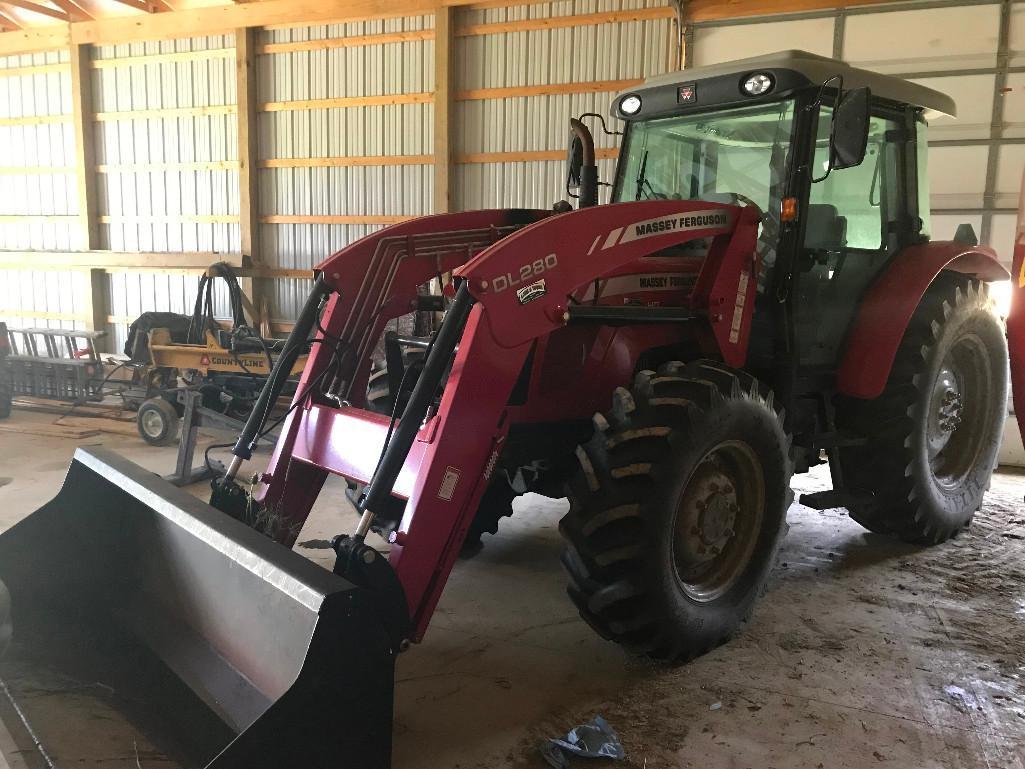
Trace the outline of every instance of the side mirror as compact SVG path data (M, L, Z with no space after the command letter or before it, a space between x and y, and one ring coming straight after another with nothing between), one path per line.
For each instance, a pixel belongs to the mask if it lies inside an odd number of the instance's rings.
M863 162L867 150L871 93L869 88L865 87L844 92L834 110L832 120L830 156L830 169L844 169L857 166Z
M567 190L571 189L575 191L580 189L581 182L581 171L584 161L584 150L582 141L575 132L571 134L567 157Z

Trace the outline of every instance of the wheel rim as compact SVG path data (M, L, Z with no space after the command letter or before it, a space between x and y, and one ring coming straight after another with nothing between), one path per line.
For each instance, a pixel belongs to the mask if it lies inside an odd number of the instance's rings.
M153 409L148 409L141 415L141 423L143 430L148 437L156 439L160 437L164 428L164 421L161 415Z
M678 584L691 599L702 602L715 600L729 590L744 572L756 547L764 516L765 500L764 472L758 456L750 446L737 440L720 444L706 454L691 475L679 499L674 523L673 562Z
M991 370L987 348L979 337L972 335L960 338L949 350L933 383L927 408L925 439L928 460L932 474L937 483L947 489L958 486L977 463L983 444L992 404Z

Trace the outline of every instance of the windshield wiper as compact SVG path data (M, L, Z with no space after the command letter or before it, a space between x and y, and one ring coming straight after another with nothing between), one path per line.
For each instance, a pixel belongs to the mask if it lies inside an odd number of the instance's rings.
M648 199L657 197L652 188L650 183L646 178L646 168L649 152L648 150L645 150L641 160L636 181L637 186L635 196L635 200L640 200L646 186L649 192Z

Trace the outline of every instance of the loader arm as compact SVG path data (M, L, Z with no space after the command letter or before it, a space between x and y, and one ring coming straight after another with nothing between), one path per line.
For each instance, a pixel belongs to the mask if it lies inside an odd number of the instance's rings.
M391 420L351 405L337 405L316 397L296 412L277 447L261 498L277 500L278 508L289 517L290 539L294 540L328 472L369 485L368 498L382 482L391 495L408 500L393 539L389 560L403 587L413 624L412 640L421 640L507 436L507 402L534 340L566 324L570 297L601 275L654 252L697 239L712 239L705 270L715 274L733 274L731 279L698 281L691 310L708 315L727 347L723 355L736 356L747 341L741 327L750 316L757 267L754 251L759 213L753 209L686 201L643 201L582 210L531 223L491 245L454 271L464 282L460 292L474 304L464 319L456 330L458 345L436 413L412 415L408 407L394 434L408 418L420 426L406 446L388 445L388 453L399 453L400 466L382 480L390 463L385 451ZM325 316L325 330L349 346L358 344L376 306L392 303L383 286L381 300L333 297ZM329 278L350 272L346 251L321 265ZM316 381L318 356L326 366L330 351L326 344L319 344L303 382ZM374 238L348 253L379 249L382 238ZM447 354L435 348L428 358L422 383L434 357ZM410 280L434 274L433 262ZM350 320L359 311L367 320L361 325Z

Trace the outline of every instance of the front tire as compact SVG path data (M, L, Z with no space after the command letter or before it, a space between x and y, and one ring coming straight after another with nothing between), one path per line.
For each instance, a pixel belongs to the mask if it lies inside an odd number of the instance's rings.
M5 419L9 417L11 413L13 396L13 377L8 367L0 360L0 419Z
M872 401L844 401L837 410L847 429L870 436L866 446L843 448L839 454L846 486L866 493L867 502L849 507L850 516L872 532L891 535L908 542L931 545L945 541L967 526L980 506L994 469L1006 412L1008 356L1005 332L983 282L944 272L933 282L912 318L897 353L884 394Z
M599 634L634 651L665 662L683 662L706 652L727 640L749 616L771 570L786 526L785 517L791 501L789 443L773 405L771 392L751 376L714 362L703 361L690 364L672 363L638 374L632 390L616 389L612 412L596 415L594 438L576 450L580 467L570 486L571 510L559 524L566 543L562 560L570 578L568 590L581 615Z

